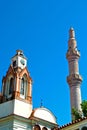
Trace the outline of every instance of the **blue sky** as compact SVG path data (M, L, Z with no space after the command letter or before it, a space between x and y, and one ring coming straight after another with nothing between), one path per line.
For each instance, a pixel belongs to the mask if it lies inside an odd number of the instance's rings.
M83 78L83 82L81 86L82 94L82 99L87 99L87 2L86 0L80 1L82 0L60 0L62 1L56 0L31 0L33 1L25 0L14 0L16 1L10 0L4 0L0 2L0 61L1 59L0 66L0 87L2 78L6 73L11 62L11 57L15 55L15 51L18 49L23 49L24 53L28 59L28 68L31 76L33 80L33 104L34 108L39 107L41 103L41 98L43 101L43 106L48 108L56 115L59 125L65 124L70 122L71 118L70 113L70 100L69 89L68 85L66 81L66 77L68 74L68 63L66 59L66 54L68 47L68 32L70 27L74 28L76 33L76 37L78 45L78 49L79 49L81 53L81 57L79 62L80 68L80 73Z

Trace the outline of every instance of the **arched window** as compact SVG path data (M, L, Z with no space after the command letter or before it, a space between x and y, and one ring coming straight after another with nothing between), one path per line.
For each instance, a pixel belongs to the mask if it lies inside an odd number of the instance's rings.
M14 82L13 78L10 79L9 88L9 93L10 95L13 91L14 86Z
M45 127L43 127L42 130L47 130L47 128Z
M3 96L5 96L5 86L3 81L2 93L3 91Z
M22 78L21 83L21 85L20 94L24 95L24 78Z
M87 127L85 126L80 130L87 130Z
M35 125L34 128L34 130L41 130L40 126L39 125Z
M20 97L22 98L26 98L27 94L27 86L28 82L27 84L27 79L26 75L24 75L21 80L20 93Z
M58 127L54 127L52 128L50 129L52 130L58 130ZM79 129L78 128L78 130L79 130Z

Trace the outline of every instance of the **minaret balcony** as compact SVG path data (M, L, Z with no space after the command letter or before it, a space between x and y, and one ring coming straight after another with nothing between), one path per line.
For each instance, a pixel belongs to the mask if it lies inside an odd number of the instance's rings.
M68 49L70 50L67 51L66 58L69 59L69 57L73 56L80 57L80 52L79 51L74 49L72 50Z
M82 82L82 78L81 75L77 74L74 74L67 76L67 81L69 84L73 84L75 82L80 82L81 83Z

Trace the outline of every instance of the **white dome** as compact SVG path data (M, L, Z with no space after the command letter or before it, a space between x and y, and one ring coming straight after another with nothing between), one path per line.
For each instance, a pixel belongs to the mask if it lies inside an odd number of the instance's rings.
M38 118L41 119L45 120L49 122L57 124L56 119L52 112L46 108L42 107L40 108L38 108L34 110L33 115L33 116Z

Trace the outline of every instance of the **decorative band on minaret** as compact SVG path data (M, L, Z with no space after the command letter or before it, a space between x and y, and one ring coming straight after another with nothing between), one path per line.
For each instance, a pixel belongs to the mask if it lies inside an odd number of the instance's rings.
M66 56L67 60L68 60L69 68L69 76L67 76L67 81L69 85L70 89L71 107L71 112L73 107L74 108L80 111L81 111L81 104L80 106L81 102L81 92L80 87L82 80L82 78L80 74L79 73L79 66L78 61L80 57L80 53L77 49L77 45L75 37L75 33L73 28L70 28L69 33L68 49ZM73 116L72 117L73 119Z

